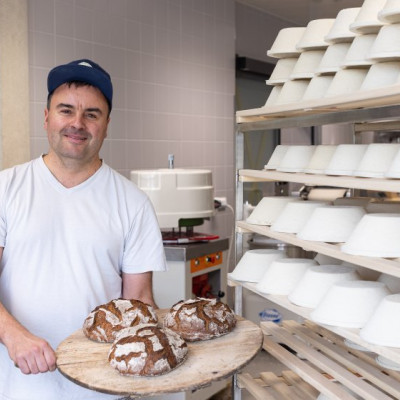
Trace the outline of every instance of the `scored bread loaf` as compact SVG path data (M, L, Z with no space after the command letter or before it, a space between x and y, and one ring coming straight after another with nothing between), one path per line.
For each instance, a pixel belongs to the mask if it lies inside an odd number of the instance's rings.
M134 299L127 300L125 299L114 299L107 303L96 307L88 316L83 323L83 332L91 340L102 342L114 342L117 333L123 329L145 323L149 323L157 325L158 320L153 307L138 300Z
M162 328L149 324L143 324L131 328L127 328L121 331L112 345L109 352L108 358L110 365L119 371L122 375L147 376L155 376L167 373L179 366L186 359L188 351L187 343L177 334L167 328Z
M173 305L164 318L163 326L168 328L178 333L184 340L191 341L208 340L228 333L232 331L236 325L236 318L229 306L215 299L201 298L197 298L184 301L183 300Z

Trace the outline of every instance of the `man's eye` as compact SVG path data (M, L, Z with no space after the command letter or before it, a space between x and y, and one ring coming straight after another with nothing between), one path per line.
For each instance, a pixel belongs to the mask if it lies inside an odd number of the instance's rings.
M89 119L97 119L97 114L93 113L88 113L87 116Z
M67 109L62 109L59 111L63 114L70 114L71 112L71 110Z

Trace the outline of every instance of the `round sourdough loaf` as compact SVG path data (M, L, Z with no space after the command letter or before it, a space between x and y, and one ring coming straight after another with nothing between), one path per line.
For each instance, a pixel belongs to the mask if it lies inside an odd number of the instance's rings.
M179 334L184 340L191 341L208 340L228 333L232 331L236 324L236 319L232 310L225 304L214 299L202 298L196 298L176 303L164 317L163 326L173 330Z
M117 333L123 329L145 323L149 323L157 325L158 319L152 307L138 300L132 299L128 300L124 299L114 299L107 303L96 307L88 316L83 323L83 332L91 340L102 342L114 342Z
M123 375L146 376L155 376L164 374L169 372L180 365L187 358L188 349L187 345L183 339L177 334L167 328L162 328L149 324L143 324L131 328L127 328L121 331L112 345L108 357L109 363Z

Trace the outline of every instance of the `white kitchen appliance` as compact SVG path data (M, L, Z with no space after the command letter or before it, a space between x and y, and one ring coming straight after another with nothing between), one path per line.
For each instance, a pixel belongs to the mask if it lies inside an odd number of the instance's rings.
M141 170L133 170L130 174L131 180L148 195L153 204L162 233L166 258L168 266L168 272L153 272L153 288L155 301L160 308L169 308L180 300L185 300L196 296L224 298L227 288L227 263L229 244L229 240L220 238L216 235L195 232L194 228L203 224L204 220L213 216L215 211L214 204L214 191L211 171L203 169L187 169L173 168L173 156L169 156L169 168ZM161 396L166 400L201 400L206 399L226 387L227 381L214 382L211 386L200 390L177 393Z
M214 189L212 185L212 173L210 170L198 169L176 169L171 167L151 170L133 170L130 174L131 180L137 184L137 186L147 193L152 202L156 212L160 228L178 228L180 219L208 218L214 215Z

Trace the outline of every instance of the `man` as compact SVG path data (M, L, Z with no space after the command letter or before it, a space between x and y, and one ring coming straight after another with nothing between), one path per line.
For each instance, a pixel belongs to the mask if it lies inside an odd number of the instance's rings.
M56 369L55 350L59 343L82 326L84 320L93 308L114 298L135 298L155 306L152 293L152 271L165 271L166 265L160 232L155 214L148 198L131 182L107 166L99 157L99 151L106 136L112 107L112 85L109 74L91 60L78 60L55 68L48 75L48 102L45 111L44 126L48 134L49 148L48 153L30 162L0 172L0 344L0 390L0 399L62 400L116 398L80 387L63 377Z

